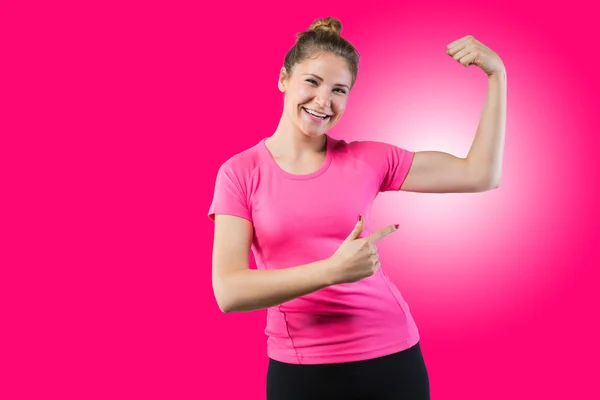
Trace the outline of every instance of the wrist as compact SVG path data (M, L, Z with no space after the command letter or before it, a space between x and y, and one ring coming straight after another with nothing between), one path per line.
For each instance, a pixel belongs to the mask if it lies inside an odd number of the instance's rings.
M338 272L337 264L332 258L328 258L323 260L318 263L317 267L320 272L320 280L325 287L331 286L337 284L337 270Z
M502 70L494 72L488 75L488 79L490 80L505 81L506 79L506 71L507 70L503 69Z

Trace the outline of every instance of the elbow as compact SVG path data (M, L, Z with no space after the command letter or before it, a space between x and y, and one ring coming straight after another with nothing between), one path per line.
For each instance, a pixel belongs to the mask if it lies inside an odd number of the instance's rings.
M489 191L494 190L499 188L501 181L501 175L500 175L489 177L483 181L482 186L481 184L482 191Z
M472 165L468 172L466 179L468 182L469 191L476 192L484 192L493 190L499 188L502 176L502 169L495 166L490 165L483 167L480 165Z
M502 174L500 170L499 172L492 174L490 178L489 176L488 183L488 190L491 190L498 189L501 183L502 178Z
M224 298L222 297L224 296L215 296L216 301L219 308L222 313L227 314L231 313L236 311L233 303L230 299Z
M473 186L475 192L484 192L494 190L499 188L501 181L501 175L500 174L496 175L486 175L479 178Z
M218 306L222 313L227 314L235 312L244 312L253 310L253 305L250 301L247 296L243 294L244 290L240 290L240 284L243 285L244 277L239 277L237 273L230 273L222 276L217 275L213 277L213 289L214 297Z
M235 311L235 305L233 300L230 295L226 294L231 292L225 289L224 285L222 281L214 281L213 284L213 291L214 297L219 308L224 314L228 314Z
M502 178L497 178L499 179L494 180L492 184L491 189L498 189L500 187L501 179Z
M217 305L222 313L227 314L231 312L231 306L226 300L221 297L223 296L218 296L215 292L215 298Z
M223 314L229 314L233 312L234 311L232 307L228 306L224 306L220 304L219 303L219 308Z

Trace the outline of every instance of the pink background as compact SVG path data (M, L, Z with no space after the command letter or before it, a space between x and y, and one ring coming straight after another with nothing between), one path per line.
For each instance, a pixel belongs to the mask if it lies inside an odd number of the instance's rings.
M83 3L69 2L3 6L2 59L1 177L3 193L1 295L0 399L264 399L266 365L265 312L223 315L213 297L210 278L213 225L206 216L218 167L228 158L272 134L281 115L282 99L276 85L278 71L296 35L316 18L334 15L345 25L342 33L362 54L361 70L344 117L331 134L337 138L383 140L413 150L434 149L465 156L475 133L486 90L486 76L474 66L466 69L445 54L446 44L469 33L499 53L508 70L508 120L503 181L499 190L480 194L446 195L387 193L378 198L373 211L374 224L401 223L401 232L379 245L383 265L404 294L420 328L433 399L553 399L600 398L596 383L598 366L598 281L600 222L598 202L599 100L597 21L591 7L573 0L555 9L546 3L424 2L420 5L282 2L236 5L222 1L206 7L196 2Z

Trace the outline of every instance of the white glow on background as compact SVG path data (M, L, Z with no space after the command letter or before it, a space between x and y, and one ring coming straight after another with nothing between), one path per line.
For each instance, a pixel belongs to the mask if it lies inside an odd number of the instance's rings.
M553 262L552 247L558 248L560 239L557 233L564 220L552 211L566 195L557 193L553 180L566 166L557 167L556 158L561 149L562 140L547 139L548 132L559 131L566 120L545 122L533 117L529 109L512 107L509 99L509 115L502 184L498 190L481 193L455 194L383 193L375 202L372 213L373 229L393 223L401 223L400 232L379 244L386 271L406 293L421 304L430 304L426 312L438 312L446 307L459 307L462 317L473 318L472 314L511 313L517 308L534 307L537 302L530 299L524 307L523 297L538 297L537 301L542 302L545 295L550 297L568 272L563 265ZM487 89L487 79L478 71L447 68L435 76L423 75L401 85L401 93L388 82L379 81L375 76L364 77L369 96L358 97L348 109L343 132L346 140L379 140L412 150L439 150L461 157L467 155L477 129ZM513 91L513 100L524 97L532 107L545 106L542 85L534 97L527 92ZM377 93L378 103L373 101L373 93ZM446 297L440 305L439 296Z

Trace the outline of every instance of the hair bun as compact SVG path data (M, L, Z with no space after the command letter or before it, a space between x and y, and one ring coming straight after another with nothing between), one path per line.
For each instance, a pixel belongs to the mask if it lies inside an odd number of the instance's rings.
M336 18L332 17L327 17L327 18L315 20L308 29L308 31L321 32L332 32L339 35L342 29L342 25L340 21Z

